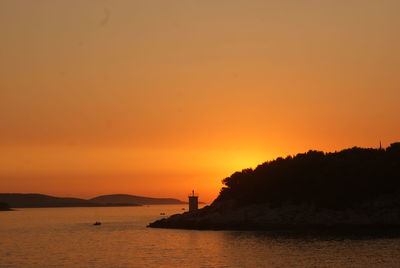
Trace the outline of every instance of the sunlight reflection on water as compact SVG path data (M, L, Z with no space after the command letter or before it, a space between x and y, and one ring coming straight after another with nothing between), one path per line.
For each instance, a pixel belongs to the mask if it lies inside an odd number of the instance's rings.
M145 228L146 224L159 218L160 212L165 212L167 216L176 213L181 213L181 205L155 206L107 208L57 208L21 209L17 211L0 213L0 267L364 267L400 267L400 238L378 238L353 239L346 238L279 236L264 232L220 231L200 231L157 229ZM102 226L92 226L96 220L103 222Z

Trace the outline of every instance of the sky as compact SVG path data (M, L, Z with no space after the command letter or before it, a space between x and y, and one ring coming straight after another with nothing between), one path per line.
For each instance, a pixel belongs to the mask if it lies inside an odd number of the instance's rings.
M355 146L378 147L381 140L383 147L400 140L400 0L299 1L239 0L97 0L37 0L0 0L0 192L38 193L89 198L102 194L122 193L158 197L172 197L183 199L194 189L203 201L210 202L217 196L222 185L221 180L235 172L281 156L291 155L311 149L333 151Z

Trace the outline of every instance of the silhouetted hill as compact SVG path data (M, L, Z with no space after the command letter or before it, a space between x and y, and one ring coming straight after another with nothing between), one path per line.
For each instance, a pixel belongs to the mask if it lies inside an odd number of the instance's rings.
M63 198L39 194L30 194L8 193L0 194L0 202L7 203L13 208L24 208L47 207L88 207L111 206L133 206L148 205L171 204L185 204L185 202L171 198L155 198L138 196L123 194L105 195L96 197L88 200L77 198Z
M320 208L329 208L336 209L347 208L357 203L373 200L384 195L400 193L400 143L395 143L386 149L365 149L356 147L338 152L328 153L317 151L312 151L292 157L280 158L263 164L254 169L248 169L238 172L223 180L224 186L215 202L234 200L237 205L260 203L269 203L275 206L286 204L310 204Z
M171 204L184 204L186 203L182 201L177 199L169 198L155 198L138 196L125 194L115 194L111 195L106 195L100 196L90 199L89 200L89 201L100 204L121 203L133 203L143 205L148 205Z
M62 198L39 194L28 194L8 193L0 194L0 202L8 203L10 207L15 208L27 208L50 207L87 207L110 206L138 206L138 204L132 203L123 203L101 204L89 201L84 199L74 198Z
M328 153L313 151L277 159L264 163L253 169L247 169L235 173L222 181L225 186L221 190L219 195L211 205L197 211L173 216L148 225L152 227L206 229L265 229L285 227L316 226L362 225L371 226L400 226L400 143L395 143L385 149L368 149L355 147L338 152Z

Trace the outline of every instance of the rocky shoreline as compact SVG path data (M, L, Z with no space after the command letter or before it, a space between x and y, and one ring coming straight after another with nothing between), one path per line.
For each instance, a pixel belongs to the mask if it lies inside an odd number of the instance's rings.
M232 202L226 202L216 203L193 212L188 212L181 214L172 215L171 217L162 219L149 224L148 227L155 228L169 228L184 229L207 230L286 230L343 229L366 228L382 229L387 228L396 229L400 229L400 211L397 206L393 206L393 202L385 201L387 202L375 202L372 204L365 204L352 208L339 210L329 209L323 209L305 205L287 205L279 207L272 207L266 204L256 204L238 207Z

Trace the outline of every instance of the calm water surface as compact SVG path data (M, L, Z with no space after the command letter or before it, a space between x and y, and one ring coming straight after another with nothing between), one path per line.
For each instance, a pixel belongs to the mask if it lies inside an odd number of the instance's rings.
M169 215L181 212L182 205L175 206L126 207L112 208L55 208L25 209L9 212L0 212L0 267L308 267L391 267L396 268L400 267L400 238L356 238L347 239L307 236L276 236L263 232L171 230L145 228L146 224L159 218L161 211ZM101 226L91 225L97 220L103 222Z

